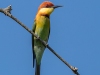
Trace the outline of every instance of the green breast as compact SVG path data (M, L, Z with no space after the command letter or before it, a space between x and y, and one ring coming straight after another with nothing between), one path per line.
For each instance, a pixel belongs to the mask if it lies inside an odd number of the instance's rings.
M40 16L38 20L36 20L36 31L35 32L42 40L47 41L48 39L50 27L50 22L49 18L45 17L46 16L41 16L41 18Z

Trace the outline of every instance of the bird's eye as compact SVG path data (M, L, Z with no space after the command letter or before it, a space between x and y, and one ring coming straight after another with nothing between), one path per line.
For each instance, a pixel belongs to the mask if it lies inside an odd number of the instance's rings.
M48 7L48 4L47 4L43 7L46 8Z
M47 4L42 8L51 8L51 6Z
M47 3L45 7L48 7L48 5Z
M49 8L50 7L47 3L44 7L45 8Z

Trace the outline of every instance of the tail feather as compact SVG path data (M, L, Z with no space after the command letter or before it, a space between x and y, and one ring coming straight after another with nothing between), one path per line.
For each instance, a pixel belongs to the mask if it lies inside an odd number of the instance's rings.
M34 68L35 56L35 54L33 54L33 68Z
M36 62L35 74L36 75L40 75L40 65L36 65L38 64Z

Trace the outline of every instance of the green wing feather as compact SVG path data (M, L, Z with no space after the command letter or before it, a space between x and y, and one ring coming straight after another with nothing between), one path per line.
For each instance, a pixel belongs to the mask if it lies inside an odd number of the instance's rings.
M35 58L36 58L34 50L34 35L32 35L32 46L33 58L33 68L34 66ZM35 20L32 28L32 31L35 33L36 24Z

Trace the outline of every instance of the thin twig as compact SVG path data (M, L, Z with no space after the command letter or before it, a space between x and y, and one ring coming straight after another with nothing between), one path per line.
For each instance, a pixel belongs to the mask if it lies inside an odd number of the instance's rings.
M33 32L28 28L21 22L11 14L11 9L12 11L11 5L5 8L4 9L0 8L0 12L1 12L8 16L18 23L19 24L29 32L33 35L39 40L41 41L43 45L44 45L55 55L66 65L77 75L81 75L77 72L78 70L78 68L72 66L68 63L60 56L49 46L46 42L42 40Z

